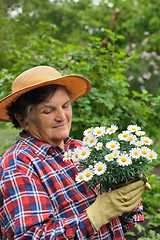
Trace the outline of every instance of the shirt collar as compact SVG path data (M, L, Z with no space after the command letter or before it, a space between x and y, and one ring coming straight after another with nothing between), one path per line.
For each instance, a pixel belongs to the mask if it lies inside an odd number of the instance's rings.
M32 136L28 136L25 132L24 130L19 134L21 138L25 143L27 145L38 155L43 155L44 158L46 154L55 153L64 153L64 152L59 146L50 144L45 142L43 142L39 140L34 139ZM66 150L70 148L70 143L71 143L73 139L68 136L64 141L65 147Z

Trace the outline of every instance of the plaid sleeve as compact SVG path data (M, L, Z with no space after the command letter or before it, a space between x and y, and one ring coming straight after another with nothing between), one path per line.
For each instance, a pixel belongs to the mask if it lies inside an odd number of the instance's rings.
M143 208L143 206L141 202L140 202L137 207L138 208L134 209L131 211L127 213L124 213L120 218L121 223L123 228L124 233L132 230L134 227L136 223L140 223L144 221L144 215L142 214Z
M74 239L75 235L79 239L86 239L82 236L86 236L92 234L94 230L93 229L85 213L80 214L69 218L57 219L55 216L53 205L47 193L43 187L37 175L31 173L28 169L24 168L25 174L22 173L22 168L21 170L17 169L13 171L8 171L4 173L1 169L0 194L0 201L1 205L0 210L0 225L2 223L3 233L7 234L8 239L17 239L60 239Z

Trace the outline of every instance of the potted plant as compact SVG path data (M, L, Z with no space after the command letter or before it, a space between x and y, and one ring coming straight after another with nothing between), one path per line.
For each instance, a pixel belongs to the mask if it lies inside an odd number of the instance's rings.
M67 151L64 157L64 161L69 161L72 159L79 167L80 172L76 176L76 181L84 181L87 185L90 190L92 188L101 192L103 191L107 191L110 189L114 189L130 183L137 180L141 178L146 182L147 172L148 166L152 164L152 160L157 158L156 152L149 147L153 144L153 140L146 136L144 131L142 131L140 127L136 125L129 125L125 131L118 133L118 125L112 125L109 127L92 127L84 131L84 138L82 142L82 147Z

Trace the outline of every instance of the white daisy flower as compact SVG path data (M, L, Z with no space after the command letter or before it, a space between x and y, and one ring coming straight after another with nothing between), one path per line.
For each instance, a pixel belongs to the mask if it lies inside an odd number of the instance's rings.
M144 157L148 158L149 155L151 151L150 149L146 147L143 147L139 150L141 150L141 156Z
M81 148L77 148L79 147L75 148L72 154L72 160L77 162L78 160L79 162L79 154L81 150Z
M83 160L89 157L89 156L91 152L91 150L87 147L82 147L79 152L79 156L78 154L79 159Z
M141 137L141 142L145 144L143 145L152 145L153 143L152 139L151 139L148 137Z
M64 161L69 160L70 160L72 155L72 151L70 150L66 151L64 154L64 158L63 159Z
M95 127L93 130L93 134L97 136L103 136L105 133L105 127Z
M83 180L83 176L82 172L79 172L75 177L76 182L81 182Z
M141 150L138 148L132 148L130 151L130 155L131 157L136 159L140 158L141 154Z
M118 157L117 161L119 165L123 166L127 166L131 164L132 164L131 157L127 154L122 154Z
M111 150L115 150L119 148L120 146L119 142L112 140L106 143L106 147Z
M98 150L101 150L103 145L103 143L102 142L98 142L96 146L94 147Z
M120 140L124 140L127 141L130 134L130 131L124 131L118 135L118 137Z
M113 160L113 155L112 154L108 154L106 155L105 156L105 160L109 162Z
M97 162L99 163L96 163L93 170L94 172L94 174L99 175L101 175L105 172L106 168L106 164L101 162Z
M138 136L140 136L145 135L145 131L137 131L134 133Z
M86 129L83 133L84 136L87 136L92 133L93 129L93 127Z
M87 140L88 142L89 137L87 134L83 139L83 145L87 145Z
M141 141L137 141L133 143L135 144L133 145L140 147L143 145L144 145Z
M151 150L148 157L149 160L156 159L157 159L157 153L153 150Z
M93 171L90 169L89 168L85 169L82 173L82 176L84 181L88 181L92 179L93 175Z
M94 135L91 135L88 137L87 144L89 147L92 147L96 145L98 140L97 139Z
M135 135L131 134L129 134L128 138L128 142L129 140L130 144L133 144L137 139L137 137Z
M119 156L120 152L119 150L116 150L112 152L112 154L113 158L117 158Z
M116 125L111 125L108 129L107 127L106 133L110 135L113 133L115 133L118 128L118 126Z
M141 130L141 128L139 126L135 125L130 125L127 127L127 131L128 130L132 132L136 132Z

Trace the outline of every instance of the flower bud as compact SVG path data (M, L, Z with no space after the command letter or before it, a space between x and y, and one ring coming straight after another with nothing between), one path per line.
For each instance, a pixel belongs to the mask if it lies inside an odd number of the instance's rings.
M88 166L90 167L88 168L93 169L93 166L91 165Z

